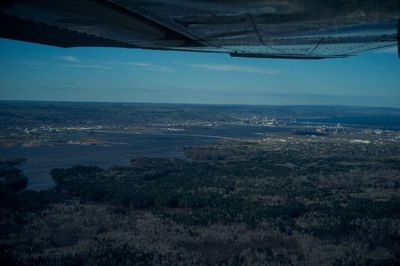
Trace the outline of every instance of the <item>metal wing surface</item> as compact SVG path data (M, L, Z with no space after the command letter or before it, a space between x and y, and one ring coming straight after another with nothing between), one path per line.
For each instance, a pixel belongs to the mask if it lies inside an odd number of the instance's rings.
M81 0L7 0L0 2L0 37L63 47L117 47L226 53L232 56L268 58L303 59L341 58L355 55L365 51L399 46L399 34L400 0L394 0L249 0L245 1L233 0Z

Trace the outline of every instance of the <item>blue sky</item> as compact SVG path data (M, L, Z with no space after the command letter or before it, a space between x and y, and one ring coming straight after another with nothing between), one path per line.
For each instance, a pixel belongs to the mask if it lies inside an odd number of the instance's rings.
M395 48L377 52L372 52L348 59L331 59L318 61L236 58L232 58L225 54L213 54L184 52L150 51L138 49L103 48L71 48L67 49L0 39L0 100L90 101L134 102L191 103L226 104L290 104L294 105L313 104L332 104L400 107L400 62Z

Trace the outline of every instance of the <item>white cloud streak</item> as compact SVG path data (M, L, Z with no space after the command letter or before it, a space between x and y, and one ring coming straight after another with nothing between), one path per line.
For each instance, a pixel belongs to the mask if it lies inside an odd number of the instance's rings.
M214 71L228 72L249 73L258 74L275 75L279 74L279 71L272 69L263 68L259 67L243 65L229 64L192 64L176 63L176 64L188 67L207 70Z
M79 62L79 59L77 57L69 55L65 55L67 56L59 56L58 59L65 61L74 63Z
M167 72L175 72L176 70L176 69L171 67L167 67L155 65L151 63L147 62L131 62L127 64L130 65L134 67L139 68L146 70L154 71Z
M148 62L124 62L116 61L102 62L86 61L82 61L76 57L72 56L60 56L56 59L63 61L58 63L52 63L40 61L31 61L25 60L20 62L28 67L33 68L41 69L47 66L50 67L75 68L76 69L109 69L113 68L117 66L129 66L143 70L165 72L169 73L171 72L175 72L176 68L165 66L158 65Z
M70 68L87 69L110 69L111 67L106 65L90 64L58 64L55 66L60 67Z
M22 64L30 68L35 69L44 69L44 68L46 64L40 61L33 61L27 60L29 61L23 60L25 61L21 61L21 65Z
M153 64L152 63L144 62L134 62L130 63L127 64L138 67L153 67Z

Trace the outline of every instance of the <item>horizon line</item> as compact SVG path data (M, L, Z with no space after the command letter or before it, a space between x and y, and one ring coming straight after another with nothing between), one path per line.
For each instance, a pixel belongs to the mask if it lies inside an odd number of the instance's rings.
M68 101L56 100L14 100L0 99L0 103L4 102L17 103L72 103L95 104L126 104L149 105L184 105L207 106L242 106L265 107L333 107L356 108L367 108L390 109L396 109L400 110L400 107L392 106L366 105L357 105L335 104L260 104L238 103L190 103L168 102L144 102L112 101L99 101L95 100L91 101L67 100Z

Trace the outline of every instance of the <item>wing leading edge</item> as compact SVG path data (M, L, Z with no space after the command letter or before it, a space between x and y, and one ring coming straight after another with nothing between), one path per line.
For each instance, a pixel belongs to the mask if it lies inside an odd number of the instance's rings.
M91 46L135 48L226 53L236 57L280 58L289 59L316 59L349 57L365 51L397 46L400 54L399 33L400 1L396 0L333 0L329 1L313 0L251 0L247 1L229 0L224 1L210 0L91 0L70 1L66 0L11 0L0 3L0 37L63 47L78 47Z

